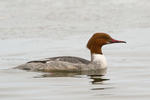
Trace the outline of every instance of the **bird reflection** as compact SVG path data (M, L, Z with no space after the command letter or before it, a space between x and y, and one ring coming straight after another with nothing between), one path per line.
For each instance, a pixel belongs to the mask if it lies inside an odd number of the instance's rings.
M92 71L94 70L90 71L76 72L71 72L73 73L69 72L71 73L65 72L59 72L47 73L40 76L36 76L35 78L39 78L50 77L76 77L78 75L86 75L90 77L90 79L92 79L91 83L94 84L99 84L103 82L104 81L108 80L110 79L106 79L103 77L106 73L106 69L102 69L100 70L96 70Z
M96 84L97 85L98 84L101 86L99 87L93 88L90 90L101 90L110 89L113 87L101 87L102 86L104 86L100 84L102 84L106 81L110 80L108 78L107 80L105 76L106 72L106 69L100 69L102 70L91 71L77 72L67 73L69 72L59 72L47 73L40 76L36 76L35 78L39 78L54 77L80 77L81 76L82 77L84 75L88 76L86 77L90 79L90 83L94 85Z
M92 75L87 75L91 77L89 78L92 79L91 83L94 84L101 84L105 81L110 80L105 78L104 79L104 75L105 75L107 70L106 69L103 69L99 70L95 71L97 72L90 74Z
M105 81L110 80L105 78L104 79L103 75L90 75L90 79L92 79L91 83L94 84L101 84Z

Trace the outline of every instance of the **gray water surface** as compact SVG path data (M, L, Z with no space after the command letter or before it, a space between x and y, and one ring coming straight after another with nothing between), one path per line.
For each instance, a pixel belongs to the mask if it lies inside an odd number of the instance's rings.
M149 80L150 72L150 33L150 15L149 11L150 7L150 0L59 0L61 1L52 0L0 0L0 72L0 99L5 100L86 100L126 100L149 100L150 96L150 78ZM32 72L14 69L13 68L28 61L51 57L58 56L78 56L86 59L90 59L90 53L86 47L87 41L94 32L107 32L114 38L127 41L127 44L115 44L104 46L103 50L108 62L108 68L106 76L94 76L76 73L52 73Z

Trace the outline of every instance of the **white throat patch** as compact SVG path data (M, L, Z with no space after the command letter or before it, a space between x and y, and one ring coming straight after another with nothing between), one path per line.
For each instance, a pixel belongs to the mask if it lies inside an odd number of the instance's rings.
M107 66L107 64L105 56L101 54L92 54L91 57L91 61L97 64L100 64L101 69L102 68L106 68Z

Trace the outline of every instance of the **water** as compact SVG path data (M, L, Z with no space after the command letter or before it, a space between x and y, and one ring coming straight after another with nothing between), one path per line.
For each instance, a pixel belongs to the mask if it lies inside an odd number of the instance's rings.
M149 36L150 26L150 14L148 13L150 8L150 1L148 0L101 0L63 0L59 1L53 0L12 0L0 0L0 51L0 99L5 100L63 100L78 100L100 100L98 99L109 100L111 99L116 100L134 100L132 99L141 100L149 100L150 96L150 78L149 80L150 72L150 46ZM71 56L78 56L86 59L90 59L89 51L85 47L88 40L94 32L107 32L114 38L127 41L127 44L114 44L103 47L103 51L108 61L108 68L106 76L91 76L75 74L73 73L69 74L55 73L57 74L47 73L29 72L20 70L10 69L27 61L50 57L66 55Z

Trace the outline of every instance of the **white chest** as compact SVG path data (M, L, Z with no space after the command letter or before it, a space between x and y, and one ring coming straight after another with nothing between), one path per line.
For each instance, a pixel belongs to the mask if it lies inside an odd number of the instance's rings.
M95 63L100 65L101 68L106 68L107 66L107 64L105 56L101 54L92 54L91 57L91 61Z

